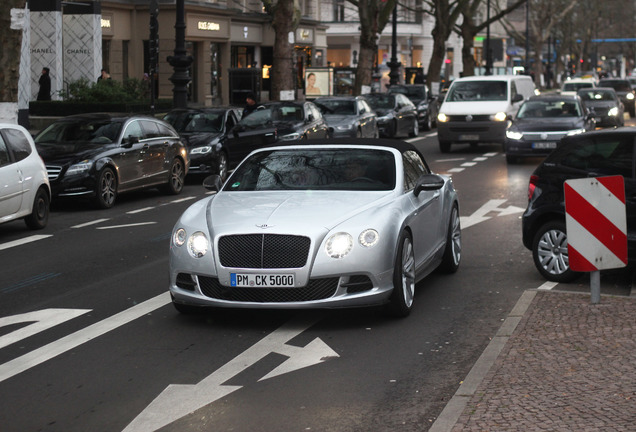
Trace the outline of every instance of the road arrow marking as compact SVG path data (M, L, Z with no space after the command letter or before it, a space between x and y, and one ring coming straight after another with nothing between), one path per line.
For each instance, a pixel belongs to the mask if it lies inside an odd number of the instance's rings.
M258 381L317 364L339 355L317 337L305 347L290 346L286 343L315 324L317 320L296 319L285 324L245 351L197 384L193 385L170 385L138 416L125 428L123 432L149 432L157 430L243 387L222 384L250 367L271 353L281 354L290 358Z
M486 215L491 212L498 212L500 216L510 215L523 212L525 209L514 206L509 206L505 208L499 208L500 205L507 201L504 199L494 199L489 201L481 207L470 216L466 217L460 217L461 228L465 228L488 220L492 217Z

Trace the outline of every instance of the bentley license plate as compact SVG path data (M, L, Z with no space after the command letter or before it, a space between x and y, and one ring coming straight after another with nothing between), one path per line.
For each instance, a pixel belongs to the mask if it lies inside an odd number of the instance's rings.
M234 287L294 287L294 274L250 274L230 273L230 284Z
M557 145L555 144L558 144L554 141L551 141L547 142L536 142L532 144L532 147L536 149L555 149Z

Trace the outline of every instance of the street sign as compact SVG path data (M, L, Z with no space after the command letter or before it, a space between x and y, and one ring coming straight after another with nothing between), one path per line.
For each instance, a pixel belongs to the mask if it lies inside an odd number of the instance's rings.
M625 198L624 180L622 176L608 176L604 177L567 180L564 185L566 217L566 228L568 244L569 267L574 271L589 272L627 266L627 244Z

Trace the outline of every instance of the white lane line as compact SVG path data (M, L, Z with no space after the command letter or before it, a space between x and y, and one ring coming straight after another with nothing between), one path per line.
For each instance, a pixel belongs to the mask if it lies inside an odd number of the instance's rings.
M496 155L499 153L497 152L489 152L491 153L486 153L482 156L488 157L491 157Z
M69 335L8 362L0 365L0 382L10 378L74 348L128 323L170 303L170 294L167 290L166 292L128 309Z
M472 161L478 162L483 161L488 159L485 157L476 157L472 159L474 160Z
M33 235L25 238L9 242L0 244L0 250L8 249L14 247L30 243L36 241L44 239L53 236L51 235Z
M147 222L128 224L111 226L103 227L98 227L95 229L101 230L112 229L123 228L139 226L155 224L158 222L149 221L151 222Z
M75 225L76 226L71 226L72 229L81 228L97 224L110 220L109 218L102 218L104 219L99 219L81 224Z
M555 282L545 282L545 283L538 287L537 289L540 290L551 290L559 283Z
M460 165L463 167L471 167L476 165L478 163L474 162L466 162Z
M188 196L190 197L186 197L179 199L171 201L170 203L179 203L190 200L196 199L198 197L192 196Z
M461 172L466 168L452 168L446 171L451 173L455 172Z
M126 214L135 214L151 210L155 208L156 207L144 207L146 208L142 208L126 212Z

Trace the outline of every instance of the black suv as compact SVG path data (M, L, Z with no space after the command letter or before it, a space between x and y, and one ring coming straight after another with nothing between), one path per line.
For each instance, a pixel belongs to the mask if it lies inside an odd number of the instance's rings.
M625 186L628 246L628 259L632 262L636 260L636 180L635 173L636 127L623 127L615 129L600 130L563 138L560 145L539 165L530 178L528 193L529 202L522 219L522 237L524 246L532 251L535 266L546 279L557 282L567 282L573 280L581 274L569 270L565 215L564 192L563 183L569 179L618 175L623 175Z

